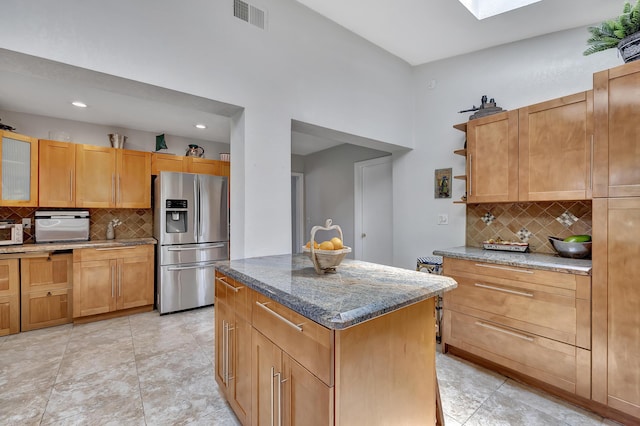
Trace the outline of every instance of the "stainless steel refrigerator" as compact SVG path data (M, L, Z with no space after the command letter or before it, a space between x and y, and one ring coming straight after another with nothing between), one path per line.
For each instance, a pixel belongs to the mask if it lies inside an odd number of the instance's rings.
M156 305L160 314L184 310L214 304L214 261L229 259L229 224L228 181L227 177L198 174L170 172L161 172L154 182L154 235L158 242L157 249Z

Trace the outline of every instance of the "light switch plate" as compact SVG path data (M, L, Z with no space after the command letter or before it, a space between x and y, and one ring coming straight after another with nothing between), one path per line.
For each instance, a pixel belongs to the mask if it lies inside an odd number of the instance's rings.
M26 229L30 229L31 227L31 218L23 218L22 220L23 228Z
M440 225L448 225L448 214L439 214L437 224Z

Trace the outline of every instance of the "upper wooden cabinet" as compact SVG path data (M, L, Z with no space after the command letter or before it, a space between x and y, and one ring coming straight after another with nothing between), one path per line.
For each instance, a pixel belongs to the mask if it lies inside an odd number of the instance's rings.
M38 205L38 139L11 132L0 130L1 145L0 152L0 164L1 186L0 206L17 206L34 207Z
M179 156L167 154L152 153L152 174L155 175L162 171L182 172L193 173L207 174L230 177L230 162L195 157Z
M517 111L509 111L471 120L467 124L467 202L472 203L495 202L514 202L518 200L518 115Z
M633 62L594 74L594 111L595 133L594 162L594 180L593 197L619 197L640 196L640 126L638 117L640 109L640 62Z
M467 148L464 152L467 156L466 174L467 184L467 202L475 203L532 201L577 200L590 199L592 195L593 122L593 91L587 91L524 107L514 111L504 112L472 120L466 123ZM465 126L455 125L457 129L463 130Z
M160 171L179 172L185 172L185 164L184 159L187 157L168 154L152 153L152 175L158 175Z
M47 140L39 140L39 205L46 207L75 207L76 203L75 184L75 172L76 144L66 142Z
M593 92L588 91L536 104L519 109L519 186L518 197L519 201L581 200L591 198L591 164L593 124L592 126Z
M151 153L146 152L78 144L76 148L76 207L105 208L150 208L151 166Z

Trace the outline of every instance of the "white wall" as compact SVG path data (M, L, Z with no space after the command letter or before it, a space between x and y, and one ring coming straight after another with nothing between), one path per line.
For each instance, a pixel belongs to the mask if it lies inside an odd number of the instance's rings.
M464 180L454 180L452 199L434 199L434 169L453 167L453 175L464 175L465 157L452 154L453 150L463 148L464 134L452 128L453 124L466 122L471 113L460 114L456 112L480 105L481 95L495 98L498 106L510 110L592 88L592 76L594 72L622 64L614 49L586 57L582 56L589 35L584 27L497 47L416 67L413 78L415 98L415 150L394 156L394 265L415 269L416 256L430 256L434 249L465 245L465 205L452 203L464 194ZM436 225L439 213L449 214L449 225ZM428 83L435 79L435 88L429 90Z
M406 147L411 145L411 108L410 102L411 69L407 64L311 11L293 0L261 0L254 3L268 11L268 31L260 30L232 16L233 1L191 0L180 2L169 0L112 0L57 0L5 0L2 4L3 16L11 16L0 27L0 47L245 107L242 117L232 123L245 126L241 131L232 129L231 155L233 159L231 197L232 258L290 252L290 166L291 119L297 120Z
M0 117L3 123L16 128L16 132L40 139L55 139L55 132L65 132L70 138L70 142L84 144L103 146L111 146L107 134L118 133L127 136L126 149L145 151L155 151L156 143L156 134L138 130L99 125L76 121L59 119L37 115L0 110ZM189 144L196 144L203 147L205 151L205 158L218 159L221 152L229 152L230 146L224 143L187 138L165 134L167 149L160 152L165 153L170 153L184 156Z

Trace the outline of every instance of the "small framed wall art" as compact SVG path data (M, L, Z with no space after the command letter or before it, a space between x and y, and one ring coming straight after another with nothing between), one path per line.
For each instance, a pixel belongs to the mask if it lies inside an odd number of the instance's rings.
M434 180L435 186L434 198L451 198L451 188L452 172L452 168L447 168L445 169L435 169L435 178Z

